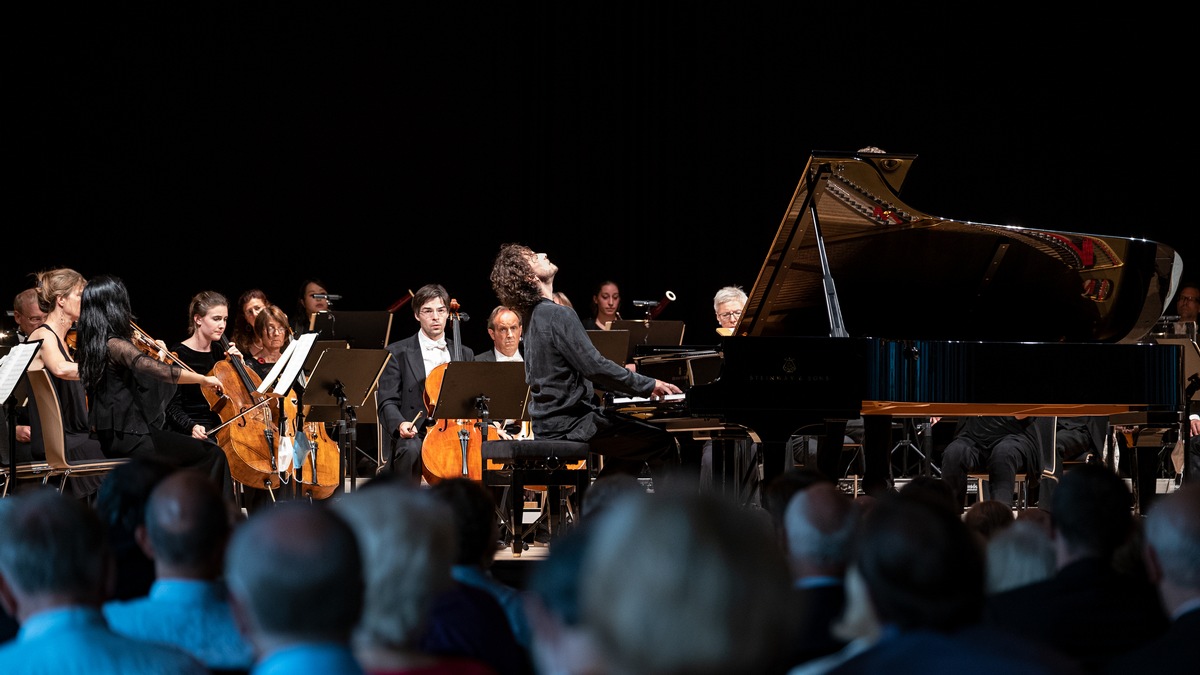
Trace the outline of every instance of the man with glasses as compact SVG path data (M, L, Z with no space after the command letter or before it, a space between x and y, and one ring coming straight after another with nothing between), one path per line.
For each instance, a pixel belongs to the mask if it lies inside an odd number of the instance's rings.
M387 346L391 356L378 382L378 420L391 442L390 463L391 471L419 486L422 474L421 450L429 418L426 413L425 386L428 375L441 364L451 361L457 349L461 349L461 361L474 361L474 351L457 344L445 334L450 318L450 296L441 284L429 284L420 288L413 296L412 305L419 329L415 334Z

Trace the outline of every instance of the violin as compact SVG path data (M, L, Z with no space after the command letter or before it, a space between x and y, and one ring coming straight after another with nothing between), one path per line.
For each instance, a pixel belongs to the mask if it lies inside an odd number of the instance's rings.
M481 454L482 434L479 428L481 421L460 419L454 420L438 420L427 433L422 445L422 472L427 482L434 484L443 479L467 477L477 481L482 480L482 458ZM433 416L448 363L435 367L426 379L424 397L427 415ZM459 305L456 299L451 299L449 320L452 326L454 352L452 361L461 360L460 319ZM489 427L489 441L498 438L495 428Z

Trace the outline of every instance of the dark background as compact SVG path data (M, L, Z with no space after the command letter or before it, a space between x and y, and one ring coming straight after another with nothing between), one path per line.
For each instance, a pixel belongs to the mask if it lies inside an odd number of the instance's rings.
M380 10L242 6L55 8L10 17L5 146L11 174L0 290L6 299L32 283L28 273L56 266L125 278L142 328L171 343L184 336L188 299L199 290L218 289L234 301L243 290L258 286L292 315L302 279L320 276L342 310L382 310L425 283L441 282L473 319L462 327L467 345L486 346L485 318L496 301L486 277L499 244L515 240L547 253L561 267L558 284L585 313L595 283L610 277L621 285L623 318L640 318L631 301L678 297L659 317L688 321L687 343L715 340L711 298L717 287L732 283L750 289L811 151L877 147L920 155L900 195L911 207L951 219L1153 239L1177 248L1190 275L1197 239L1189 42L1185 22L1131 12L1052 17L977 6L876 7L867 3L772 3L699 4L519 3ZM408 307L398 315L393 340L417 330ZM881 289L879 302L905 302Z

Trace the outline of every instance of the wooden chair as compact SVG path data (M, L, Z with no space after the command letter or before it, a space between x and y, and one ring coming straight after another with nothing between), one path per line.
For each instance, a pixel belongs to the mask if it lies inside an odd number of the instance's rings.
M45 448L47 464L54 473L63 476L59 485L60 492L64 489L67 481L72 477L105 475L116 467L129 462L127 458L76 461L68 459L66 455L66 444L60 402L48 372L40 370L29 370L28 376L41 423L41 431Z
M973 481L976 486L977 501L992 499L988 485L990 477L988 473L968 472L968 481ZM1023 509L1028 508L1028 495L1026 473L1017 473L1015 483L1016 508ZM1013 496L998 496L999 501L1009 503Z
M571 487L579 504L591 480L587 462L589 447L587 443L563 440L490 440L481 442L482 481L485 486L508 488L508 504L500 505L505 525L512 533L512 552L514 557L520 557L524 545L523 541L529 530L523 522L525 489L530 486L544 486L547 491L546 502L550 512L548 523L553 537L555 526L562 528L571 509L564 490Z

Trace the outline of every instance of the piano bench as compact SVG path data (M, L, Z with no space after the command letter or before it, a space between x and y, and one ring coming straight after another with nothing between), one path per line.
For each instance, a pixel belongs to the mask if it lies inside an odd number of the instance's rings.
M976 488L977 501L992 499L988 485L990 477L988 473L968 472L968 482L974 481ZM1028 508L1028 498L1026 473L1016 473L1015 486L1016 508L1021 509ZM1000 500L1010 502L1013 496L1009 496L1008 500Z
M537 523L527 528L523 521L525 489L544 486L547 493L546 503L551 511L547 520L551 536L555 535L555 527L564 528L569 518L572 522L578 517L571 505L568 492L572 490L579 504L591 480L587 463L589 448L588 443L563 440L491 440L480 443L483 466L482 481L486 487L507 487L508 503L499 505L504 522L512 534L512 555L520 558L525 537Z

